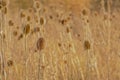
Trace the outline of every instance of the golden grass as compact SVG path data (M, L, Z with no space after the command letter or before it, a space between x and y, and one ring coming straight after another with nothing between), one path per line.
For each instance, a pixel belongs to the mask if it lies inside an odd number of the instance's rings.
M0 72L1 70L0 76L0 80L120 80L119 65L120 58L119 57L119 39L118 41L119 33L118 35L120 29L119 26L120 25L118 21L120 16L118 16L119 12L118 11L114 12L111 13L111 5L110 0L107 3L110 5L107 5L108 10L105 9L105 5L103 5L105 0L101 0L101 10L91 10L91 6L94 6L93 4L91 5L91 0L47 0L40 2L36 0L32 3L27 0L12 0L11 2L8 0L7 4L7 8L8 12L5 15L0 9L0 62ZM42 37L45 41L44 42L44 48L41 44L37 45L37 41ZM24 30L26 24L30 24L29 31ZM37 26L41 30L31 33ZM87 50L84 44L85 40L89 44ZM9 67L7 63L9 60L14 62ZM13 31L15 31L18 33L16 36L12 35ZM24 18L20 16L21 12L25 13L24 14ZM10 20L13 22L12 25L8 25ZM19 39L17 38L22 34L24 36ZM27 19L28 15L30 17L28 21ZM3 39L3 33L6 36ZM14 13L10 12L14 9ZM116 15L113 18L113 13ZM36 6L36 2L38 5L40 6ZM39 45L39 51L37 47ZM42 22L40 21L42 17Z

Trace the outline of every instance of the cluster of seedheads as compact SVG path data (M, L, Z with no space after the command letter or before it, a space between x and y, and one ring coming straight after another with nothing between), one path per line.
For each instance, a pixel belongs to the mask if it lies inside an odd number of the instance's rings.
M90 22L88 18L87 19L88 13L89 12L85 9L83 9L81 13L82 13L83 18L81 19L83 20L87 23L89 23Z
M62 25L66 25L70 20L71 19L71 15L70 14L67 18L61 19L59 21Z
M3 13L4 14L8 13L7 12L7 3L6 2L2 0L1 2L0 0L0 9Z
M37 26L32 29L31 30L31 25L28 23L25 24L20 26L24 26L22 27L17 27L17 29L21 29L22 31L23 32L19 34L16 30L13 31L13 35L16 36L18 35L18 40L21 40L25 35L26 37L29 33L33 34L40 31L40 27L38 26ZM42 37L40 37L37 41L36 46L38 51L42 51L40 50L44 49L45 43L45 39ZM22 19L26 19L29 23L31 20L31 16L28 15L23 12L25 11L21 11L20 14L20 16L18 16ZM6 2L2 1L0 1L0 9L2 9L2 11L5 7L5 11L4 11L6 14L7 10L6 4L7 6ZM39 20L38 18L39 22L38 20L39 23L41 27L42 26L45 24L45 21L43 17L39 17ZM13 20L9 20L8 23L9 26L11 27L15 26L14 21ZM11 61L10 59L7 63L8 67L9 66L13 65L12 59ZM36 9L40 8L40 7L39 3L36 3ZM5 35L3 35L1 36L5 38ZM32 8L30 11L34 11Z
M28 35L30 32L30 24L26 24L25 26L24 24L23 32L19 35L18 40L21 40L19 39L23 38L24 35Z
M32 34L36 32L39 32L40 31L40 27L34 27L34 29L31 29L31 28L30 24L26 24L26 26L25 24L22 32L18 37L18 41L19 40L25 36L23 35L28 35L31 31L31 35ZM38 50L41 51L43 48L44 50L45 44L45 39L42 37L40 37L37 41L36 45ZM69 15L68 17L64 19L60 19L59 21L63 26L67 24L67 23L71 18ZM23 12L21 12L20 15L21 18L26 18L28 22L31 20L31 17L27 15ZM90 49L90 45L89 41L85 41L84 44L85 49L88 49L86 50ZM39 17L39 21L37 21L41 24L39 25L44 25L45 23L45 21L43 17ZM6 8L6 11L4 12L7 12L6 3L2 1L1 3L0 1L0 9L4 7ZM35 6L36 9L40 9L41 8L39 2L36 2L34 6ZM8 24L10 25L8 26L14 26L14 24L12 20L9 20ZM82 14L85 16L88 14L86 10L84 9L83 8ZM70 33L70 29L72 29L70 27L66 27L66 32L69 33ZM14 31L13 34L15 36L17 36L18 33L16 32L18 31ZM60 47L63 45L60 43L58 43L58 46ZM67 46L71 47L73 45L70 44ZM54 17L50 15L50 19L51 19ZM89 20L86 21L89 22ZM10 61L9 64L11 63ZM79 34L78 36L80 36Z
M40 31L40 27L34 27L32 30L30 24L26 24L25 26L24 24L23 33L21 34L20 35L18 38L19 41L22 37L23 38L24 35L28 35L30 32L32 34ZM24 12L21 12L20 15L21 18L26 18L28 22L30 21L31 17L26 15ZM43 17L40 17L39 20L40 26L44 25L45 22Z

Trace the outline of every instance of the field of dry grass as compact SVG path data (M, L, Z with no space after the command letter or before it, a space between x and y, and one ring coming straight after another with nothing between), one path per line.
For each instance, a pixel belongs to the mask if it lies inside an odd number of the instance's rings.
M120 21L120 0L0 0L0 80L120 80Z

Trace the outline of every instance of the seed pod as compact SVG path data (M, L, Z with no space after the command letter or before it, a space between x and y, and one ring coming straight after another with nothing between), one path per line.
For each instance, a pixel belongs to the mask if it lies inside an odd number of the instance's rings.
M7 64L8 66L12 66L13 65L13 61L12 60L8 60Z
M44 20L42 16L40 19L40 24L43 25L44 24Z
M37 42L37 48L40 52L43 48L44 50L45 45L45 41L44 38L39 38Z
M82 12L83 15L87 15L87 12L84 8Z
M90 49L90 45L89 41L85 41L84 44L85 49L88 50Z
M23 32L26 36L30 31L30 25L28 23L24 28Z
M18 37L18 39L19 41L22 37L23 39L23 34L19 34L21 35Z
M13 20L9 20L9 23L8 21L9 26L13 26L15 24L11 21Z
M15 36L17 36L17 31L14 31L13 34Z

